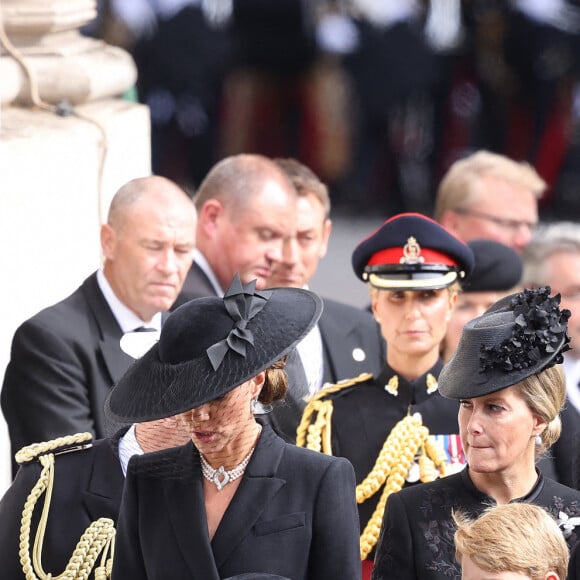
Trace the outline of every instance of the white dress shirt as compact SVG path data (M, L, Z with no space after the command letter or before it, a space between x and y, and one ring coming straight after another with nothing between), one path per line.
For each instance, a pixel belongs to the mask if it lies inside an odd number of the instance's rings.
M135 425L133 424L130 428L119 440L118 448L119 458L124 476L126 476L129 459L134 455L140 455L144 453L137 440L135 432Z
M104 274L103 269L97 270L97 281L100 289L103 294L105 299L123 332L124 333L133 331L137 328L145 326L159 331L161 328L161 313L156 313L150 321L144 321L120 301L114 292Z

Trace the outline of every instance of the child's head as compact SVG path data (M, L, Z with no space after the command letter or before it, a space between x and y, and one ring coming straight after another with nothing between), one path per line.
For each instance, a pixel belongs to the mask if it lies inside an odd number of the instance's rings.
M562 533L553 518L542 508L533 504L519 503L511 503L493 507L484 512L479 518L473 520L461 513L454 513L453 516L458 528L455 534L456 557L462 568L462 580L565 580L567 573L569 555L567 546Z

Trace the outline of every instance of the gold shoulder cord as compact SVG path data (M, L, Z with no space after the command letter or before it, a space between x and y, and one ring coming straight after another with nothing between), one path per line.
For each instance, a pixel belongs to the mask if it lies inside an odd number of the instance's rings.
M446 474L446 458L444 450L429 433L427 427L423 426L420 414L408 415L398 422L388 435L379 454L372 470L356 488L356 501L360 504L372 497L384 486L380 499L360 538L360 550L361 560L365 560L375 546L378 540L388 497L401 489L417 454L421 453L419 458L420 482L432 481ZM304 411L302 419L297 431L297 445L306 448L332 455L331 443L331 423L333 407L332 399L322 400L326 396L369 379L373 375L365 374L354 379L326 387L313 396ZM316 420L311 421L316 412Z
M36 459L40 461L42 469L39 479L26 500L21 521L19 549L20 560L26 580L87 580L100 554L101 558L100 565L94 569L94 580L106 580L111 577L115 533L114 522L108 518L100 518L90 524L81 537L63 573L57 576L44 572L41 561L42 551L54 481L54 453L74 451L87 446L92 440L91 433L81 433L42 443L37 443L23 448L15 456L17 463L23 463ZM34 542L31 560L30 549L31 520L35 505L44 492L46 492L44 503Z

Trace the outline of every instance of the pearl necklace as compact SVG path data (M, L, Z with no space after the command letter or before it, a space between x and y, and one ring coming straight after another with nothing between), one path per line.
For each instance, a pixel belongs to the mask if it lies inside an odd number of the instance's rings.
M218 491L221 491L225 485L236 480L242 476L249 462L254 451L255 447L252 447L248 454L239 465L230 470L226 470L223 465L216 469L212 467L201 453L200 454L202 473L205 479L216 485ZM261 425L259 431L259 433L261 432Z

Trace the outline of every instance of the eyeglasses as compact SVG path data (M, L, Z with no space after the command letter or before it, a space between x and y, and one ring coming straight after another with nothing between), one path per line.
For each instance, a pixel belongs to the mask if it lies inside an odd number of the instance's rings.
M537 222L531 222L520 220L505 219L490 215L486 213L464 208L456 208L451 210L458 214L469 216L488 221L503 229L513 231L511 232L516 232L522 228L525 228L531 232L538 226Z

